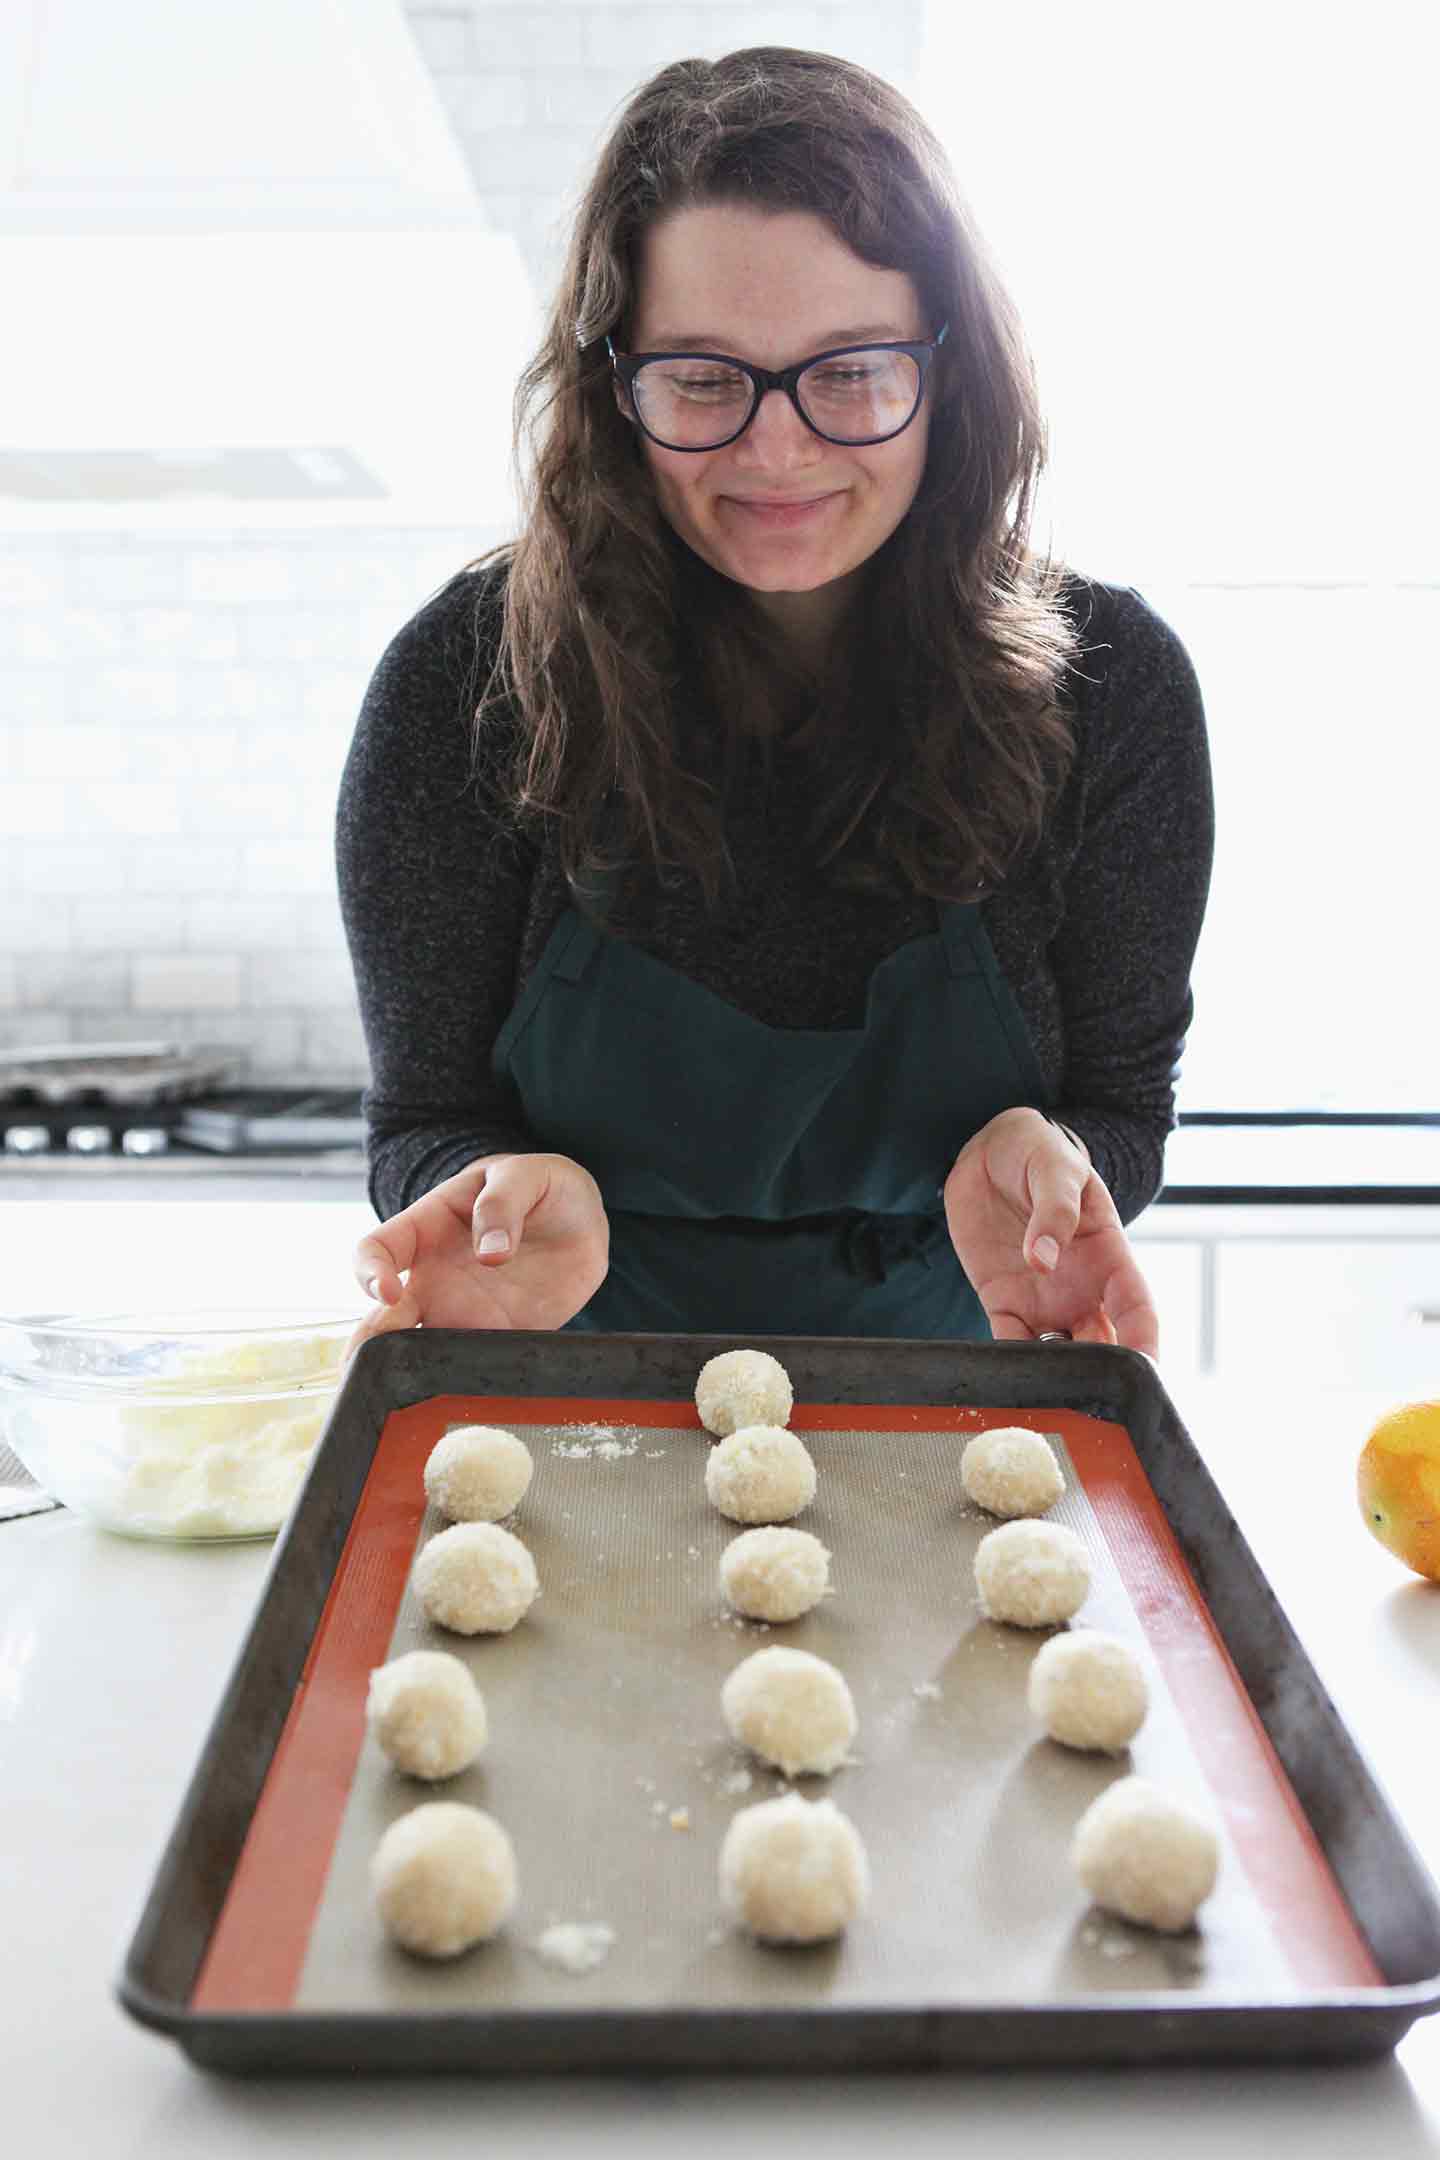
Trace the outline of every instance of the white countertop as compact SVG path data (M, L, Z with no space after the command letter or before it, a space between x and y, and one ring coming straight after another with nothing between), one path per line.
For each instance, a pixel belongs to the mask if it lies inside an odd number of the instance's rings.
M851 2077L470 2081L224 2080L193 2069L174 2045L131 2024L109 1993L270 1560L270 1547L169 1548L116 1540L61 1512L0 1526L0 1909L4 1922L0 2033L7 2149L52 2160L255 2160L255 2155L387 2155L420 2141L428 2160L487 2153L664 2156L808 2151L857 2156L900 2132L905 2153L1104 2156L1297 2154L1401 2160L1440 2155L1440 2015L1419 2022L1391 2059L1355 2066ZM1367 1537L1353 1503L1353 1459L1383 1401L1371 1394L1289 1392L1259 1399L1194 1382L1179 1405L1314 1661L1432 1871L1439 1875L1440 1590L1418 1583Z

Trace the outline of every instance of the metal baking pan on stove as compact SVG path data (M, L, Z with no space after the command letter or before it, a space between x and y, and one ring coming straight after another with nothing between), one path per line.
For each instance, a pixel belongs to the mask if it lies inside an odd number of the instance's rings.
M739 1620L718 1597L717 1560L735 1529L708 1506L692 1391L700 1365L728 1338L420 1331L388 1334L364 1346L346 1376L170 1840L118 1983L124 2007L206 2066L232 2070L745 2070L1349 2057L1383 2053L1440 2001L1440 1909L1434 1888L1314 1672L1147 1359L1112 1347L769 1338L796 1385L794 1425L815 1455L820 1488L803 1521L831 1550L834 1596L784 1630ZM716 1855L733 1812L786 1786L724 1733L718 1688L741 1656L777 1639L826 1655L847 1674L860 1717L852 1761L797 1789L835 1798L866 1839L874 1885L869 1907L835 1944L777 1950L749 1940L718 1909ZM1151 1676L1152 1709L1126 1760L1066 1751L1036 1734L1024 1682L1042 1632L996 1626L977 1610L971 1559L990 1520L964 1502L957 1461L969 1434L1015 1421L1049 1435L1068 1484L1054 1515L1087 1540L1095 1582L1077 1621L1133 1640ZM536 1474L513 1525L536 1556L542 1596L510 1636L460 1639L429 1626L407 1587L415 1551L441 1524L424 1503L422 1464L442 1431L465 1421L500 1423L527 1438ZM474 1801L506 1823L518 1849L521 1899L502 1934L454 1961L414 1960L384 1941L367 1897L367 1860L387 1823L433 1796ZM1194 1798L1221 1827L1221 1879L1194 1932L1157 1936L1089 1908L1069 1872L1069 1836L1087 1802L1130 1767ZM422 1643L451 1649L474 1670L490 1709L491 1744L472 1769L436 1788L399 1777L365 1735L362 1704L371 1667ZM608 1931L608 1954L578 1974L545 1955L545 1931L564 1921Z
M0 1102L69 1105L91 1102L142 1107L180 1101L220 1084L244 1064L244 1056L220 1046L183 1046L160 1041L108 1044L76 1044L0 1051Z

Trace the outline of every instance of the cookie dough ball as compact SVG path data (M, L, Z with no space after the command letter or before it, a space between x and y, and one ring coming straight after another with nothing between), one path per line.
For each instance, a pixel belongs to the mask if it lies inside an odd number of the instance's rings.
M729 1913L760 1939L778 1943L812 1943L838 1935L864 1906L870 1885L867 1859L861 1838L849 1819L828 1799L810 1802L795 1793L744 1808L734 1816L722 1845L719 1868L721 1900Z
M817 1538L806 1532L777 1526L749 1530L729 1543L720 1562L721 1589L733 1609L747 1616L772 1623L790 1621L811 1610L823 1597L828 1586L829 1553Z
M722 1438L746 1426L785 1426L793 1408L793 1390L785 1369L772 1355L753 1349L741 1349L714 1356L702 1367L695 1389L695 1403L703 1426Z
M513 1434L497 1428L470 1425L451 1428L433 1448L424 1468L424 1485L428 1497L450 1521L497 1521L515 1510L528 1488L534 1470L529 1448Z
M466 1665L448 1652L417 1650L393 1659L370 1673L366 1712L368 1729L390 1762L403 1773L430 1781L451 1777L475 1762L488 1738L488 1721L483 1699Z
M1144 1672L1133 1651L1122 1640L1098 1633L1086 1632L1060 1634L1044 1644L1031 1664L1027 1692L1029 1707L1055 1741L1076 1749L1115 1751L1124 1749L1139 1730L1148 1710L1148 1691Z
M413 1569L413 1586L429 1619L461 1635L510 1632L528 1610L539 1589L533 1556L515 1535L491 1523L461 1523L437 1534L425 1545Z
M1029 1519L1007 1523L985 1535L975 1554L975 1575L983 1608L991 1620L1027 1627L1051 1627L1070 1619L1082 1604L1090 1588L1090 1562L1080 1537L1065 1527Z
M758 1425L738 1429L713 1448L707 1461L705 1479L707 1495L716 1508L730 1520L743 1523L779 1523L797 1516L813 1499L817 1484L813 1460L798 1437L780 1426Z
M968 1497L988 1512L1007 1518L1039 1516L1055 1504L1065 1491L1065 1478L1051 1446L1041 1435L1022 1427L993 1428L976 1436L967 1446L961 1459L961 1482Z
M837 1668L811 1653L776 1646L753 1653L732 1672L722 1687L722 1710L732 1737L791 1776L803 1773L830 1774L845 1757L858 1725L849 1686Z
M369 1867L372 1893L386 1934L407 1950L431 1958L453 1957L496 1933L512 1909L518 1892L514 1847L504 1828L483 1810L456 1802L435 1801L423 1804L393 1823L381 1838Z
M1086 1810L1075 1831L1071 1859L1080 1883L1098 1905L1128 1920L1166 1932L1179 1932L1191 1926L1198 1908L1214 1889L1219 1863L1219 1844L1214 1830L1183 1804L1165 1794L1149 1781L1132 1775L1113 1784Z

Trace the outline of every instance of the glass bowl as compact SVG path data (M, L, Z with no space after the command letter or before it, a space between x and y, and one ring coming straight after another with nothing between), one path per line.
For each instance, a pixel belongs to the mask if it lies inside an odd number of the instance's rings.
M0 1434L44 1490L105 1529L140 1538L206 1541L271 1536L281 1525L302 1482L338 1386L342 1355L360 1316L281 1310L156 1310L93 1316L40 1315L0 1318Z

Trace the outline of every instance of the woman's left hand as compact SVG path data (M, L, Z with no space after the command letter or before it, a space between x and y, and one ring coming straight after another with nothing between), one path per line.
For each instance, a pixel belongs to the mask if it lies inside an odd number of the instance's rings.
M1000 1113L977 1132L958 1156L943 1188L947 1222L956 1254L982 1304L996 1340L1026 1340L1050 1330L1067 1330L1074 1339L1117 1344L1156 1356L1159 1320L1109 1191L1079 1148L1036 1109L1018 1108Z

